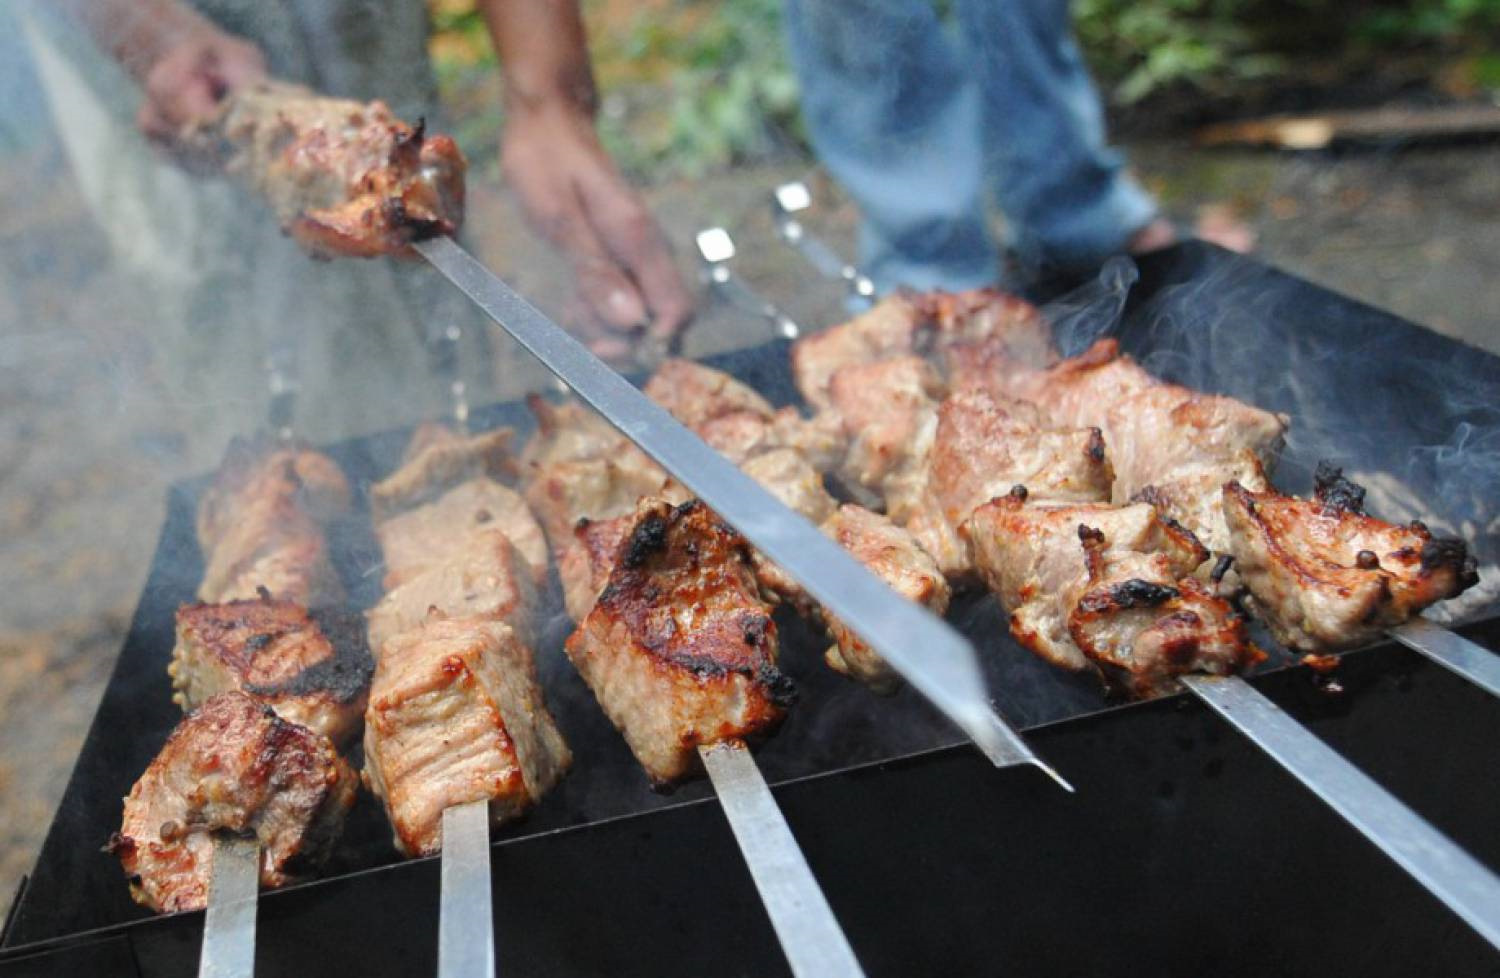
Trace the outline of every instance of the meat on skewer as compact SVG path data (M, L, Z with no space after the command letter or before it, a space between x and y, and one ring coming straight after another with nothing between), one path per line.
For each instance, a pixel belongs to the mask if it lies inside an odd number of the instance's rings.
M325 859L355 798L357 778L325 736L276 716L275 712L245 694L231 691L212 697L182 720L125 800L123 822L108 847L120 858L136 901L158 911L198 910L207 905L214 832L254 836L260 844L260 882L274 888L306 876Z
M186 712L197 708L213 696L231 690L242 692L274 710L282 718L329 738L336 746L345 747L359 735L373 664L358 615L325 608L311 612L293 602L270 598L268 592L259 598L214 604L184 604L176 613L176 642L168 672L173 681L174 699Z
M667 784L699 770L698 746L731 740L755 740L776 728L795 694L791 683L777 668L778 633L758 590L749 545L696 499L679 505L656 499L643 499L597 601L565 644L568 656L653 782Z
M432 854L442 849L442 812L447 807L487 799L492 824L498 825L528 811L564 774L573 758L543 701L532 652L505 623L489 618L443 618L434 616L418 627L393 636L384 643L372 686L365 733L365 783L384 804L394 829L396 847L409 856Z
M413 433L397 469L369 489L372 516L378 523L402 512L433 501L449 489L479 476L497 481L516 477L519 465L511 450L515 431L504 427L473 434L463 433L446 424L428 422L418 426Z
M1184 672L1235 673L1264 658L1247 640L1244 624L1227 603L1190 576L1207 554L1190 532L1162 518L1146 503L1117 507L1106 504L1050 505L1029 503L1018 493L980 506L959 530L969 541L977 568L1010 616L1012 635L1024 646L1055 665L1073 671L1096 671L1110 687L1140 698L1173 691L1173 677Z
M232 173L266 198L285 231L314 257L367 257L403 253L415 239L454 233L462 223L466 162L453 139L427 134L421 120L414 127L396 118L382 101L363 103L318 95L302 87L280 82L261 82L228 95L214 116L189 128L180 138L185 149Z
M1343 478L1340 469L1320 464L1313 499L1305 500L1268 491L1254 492L1234 481L1222 488L1230 547L1240 578L1251 594L1247 602L1282 644L1304 652L1321 653L1352 648L1376 640L1384 630L1412 618L1430 604L1454 597L1477 583L1476 562L1460 539L1435 537L1420 523L1395 526L1364 513L1364 489Z
M257 598L263 588L275 596L310 608L343 604L344 591L329 559L323 524L349 509L350 493L347 482L332 460L312 450L265 439L248 440L234 439L211 487L202 495L197 514L198 538L205 557L205 573L197 596L205 603Z

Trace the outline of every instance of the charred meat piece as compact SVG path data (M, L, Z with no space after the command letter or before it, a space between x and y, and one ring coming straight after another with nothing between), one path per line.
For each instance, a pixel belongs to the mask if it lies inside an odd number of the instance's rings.
M921 512L906 524L950 576L969 571L968 553L958 538L957 529L982 503L1013 493L1035 502L1087 502L1108 500L1113 474L1099 429L1044 430L1038 426L1035 409L1023 402L1003 402L984 390L972 387L957 391L940 405Z
M373 518L378 523L400 512L434 500L448 490L477 476L497 481L515 477L520 469L510 450L514 434L512 429L502 428L471 435L464 434L445 424L425 423L415 430L398 469L370 489L370 504Z
M335 464L326 456L298 445L261 440L233 440L211 487L204 492L197 511L197 529L206 569L197 595L202 601L217 602L256 598L263 587L278 597L309 607L342 604L343 590L329 560L323 524L346 511L350 502L349 485Z
M136 901L157 911L170 912L203 908L207 902L214 832L256 836L261 847L260 884L274 888L310 874L326 857L355 798L357 778L326 737L285 720L248 695L232 691L219 694L185 717L125 799L122 826L110 841L110 849L120 858Z
M531 650L502 622L478 618L446 619L434 617L418 628L393 637L386 644L377 667L366 718L364 778L368 787L383 803L395 830L395 846L407 856L433 854L442 848L442 811L449 806L487 799L492 824L499 825L526 812L560 779L571 763L571 755L545 705Z
M1460 539L1434 537L1420 522L1400 527L1364 514L1362 489L1343 479L1339 470L1320 466L1316 495L1309 501L1272 492L1253 492L1234 482L1222 489L1233 563L1250 594L1247 602L1283 645L1312 654L1352 648L1375 640L1382 631L1406 621L1434 602L1452 598L1477 583L1476 563Z
M1207 553L1190 533L1162 519L1146 504L1117 507L1101 504L1062 506L1034 505L1012 495L981 506L960 529L971 545L977 568L1010 616L1012 634L1021 644L1053 664L1074 671L1094 670L1112 687L1135 697L1170 692L1172 676L1193 670L1219 674L1243 670L1260 656L1247 642L1242 624L1224 601L1208 594L1189 574L1205 559Z
M912 509L920 504L930 453L937 426L937 407L946 390L935 368L918 356L903 356L847 366L837 371L830 380L828 395L849 439L849 449L838 474L849 488L865 490L872 502L882 500L888 517L899 524L904 523Z
M295 603L263 597L224 603L183 605L176 613L176 642L168 672L174 684L174 701L186 711L196 709L213 696L232 690L242 692L275 710L280 717L329 738L336 746L345 746L357 736L365 708L369 682L374 667L358 615L331 610L308 611Z
M822 530L903 598L925 606L939 617L946 612L951 595L950 587L935 562L907 532L884 517L852 504L844 504L822 525ZM824 614L834 644L825 653L825 661L834 670L862 682L877 692L892 692L900 683L895 671L837 617Z
M600 592L604 588L615 565L620 547L629 536L636 522L636 514L632 512L625 515L603 520L580 519L574 529L575 542L559 554L559 576L564 592L565 609L574 622L581 622L592 608Z
M547 545L540 525L520 493L486 477L475 477L454 487L434 500L386 519L375 527L385 562L384 587L391 591L445 563L451 552L470 537L487 530L500 530L515 545L530 571L536 589L545 584L548 564Z
M369 257L405 252L413 240L456 232L462 221L466 162L452 138L426 135L422 121L412 126L395 117L382 101L367 103L321 96L299 86L267 81L229 94L213 117L186 130L181 141L189 151L223 167L266 198L285 231L314 257Z
M697 746L764 735L777 725L794 697L792 683L777 668L778 633L756 585L748 543L695 499L676 507L662 500L643 500L606 584L594 606L566 643L567 654L654 783L670 783L698 769Z
M447 617L480 617L506 622L524 642L534 634L534 615L538 604L537 589L532 567L512 542L503 528L479 528L449 541L441 558L387 592L367 614L370 646L378 659L392 637L421 626L433 609Z

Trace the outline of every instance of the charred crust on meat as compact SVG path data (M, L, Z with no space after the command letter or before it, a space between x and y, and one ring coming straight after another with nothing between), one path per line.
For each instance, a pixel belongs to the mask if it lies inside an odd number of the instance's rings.
M1365 570L1374 570L1380 568L1380 563L1379 556L1373 551L1366 549L1362 549L1355 555L1355 563L1358 568Z
M1024 502L1028 497L1029 491L1025 485L1019 483L1012 486L1009 492L1010 498Z
M1177 588L1133 578L1102 590L1089 593L1080 600L1078 607L1082 612L1090 614L1144 607L1154 607L1179 597L1180 592Z
M1077 532L1080 540L1086 547L1091 546L1102 546L1105 542L1105 536L1102 530L1083 524L1079 524Z
M363 619L358 614L341 609L321 609L308 612L308 616L316 625L330 644L334 654L281 682L270 684L245 684L245 691L252 695L273 698L285 696L299 696L326 692L339 702L347 703L357 698L368 686L374 671L375 663L368 646ZM263 633L252 637L246 645L259 641L262 647L280 636Z
M1344 477L1341 468L1326 461L1320 461L1315 472L1314 496L1323 506L1326 511L1343 512L1363 515L1366 491L1363 487Z
M766 691L767 697L773 705L785 709L794 705L800 696L794 680L773 665L767 663L760 666L754 677L758 685Z
M1215 564L1210 573L1210 580L1216 584L1221 582L1235 561L1232 554L1224 554L1219 556Z
M1455 595L1478 583L1477 560L1470 554L1464 541L1455 537L1436 537L1426 541L1422 547L1420 559L1422 572L1429 575L1446 570L1453 572L1456 579Z
M620 566L626 569L636 569L641 567L655 554L662 552L666 548L669 525L669 519L656 511L647 514L635 525L626 541L620 557Z

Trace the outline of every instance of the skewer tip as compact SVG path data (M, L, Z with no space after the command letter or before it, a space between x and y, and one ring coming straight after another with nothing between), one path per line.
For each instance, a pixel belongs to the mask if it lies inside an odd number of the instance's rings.
M1076 790L1055 768L1038 758L1032 758L1032 764L1043 772L1067 792L1071 794L1076 794Z

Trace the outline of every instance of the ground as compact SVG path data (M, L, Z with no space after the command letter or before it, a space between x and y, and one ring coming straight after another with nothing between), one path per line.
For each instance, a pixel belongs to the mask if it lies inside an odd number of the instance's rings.
M167 414L142 390L154 367L149 351L149 317L133 306L93 231L67 172L55 158L16 155L0 163L0 358L0 832L0 907L34 859L143 584L170 482L210 466L223 447L194 436L193 418ZM1480 145L1311 155L1194 151L1179 142L1157 141L1127 147L1137 167L1174 216L1189 224L1202 206L1231 206L1241 213L1258 234L1260 258L1490 350L1500 351L1500 331L1493 318L1500 294L1500 148ZM837 314L838 290L809 276L799 259L774 240L764 201L770 186L810 173L805 162L747 168L698 181L654 188L649 195L691 275L691 237L700 227L719 223L734 232L741 251L735 267L804 323L825 322ZM563 280L556 261L530 239L502 191L480 188L470 217L486 259L545 306L558 307ZM770 335L763 323L707 304L686 352L697 353L758 342ZM847 252L854 222L852 209L820 178L814 227Z

